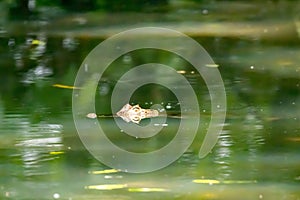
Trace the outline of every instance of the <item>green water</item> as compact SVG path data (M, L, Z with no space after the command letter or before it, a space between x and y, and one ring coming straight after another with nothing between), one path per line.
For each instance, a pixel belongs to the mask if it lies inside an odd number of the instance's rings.
M0 27L0 199L194 199L300 199L300 65L300 31L299 1L283 1L254 2L246 3L242 1L165 1L160 4L143 4L134 6L134 1L120 7L99 1L91 7L82 7L86 11L80 11L81 6L74 3L74 7L42 1L29 13L17 6L19 1L4 1L0 3L1 16ZM115 171L100 162L90 154L80 140L74 125L72 113L72 95L73 89L57 87L53 84L72 86L77 72L84 59L93 48L106 38L123 30L144 26L153 26L173 28L191 36L203 46L218 65L225 85L227 100L227 114L223 129L215 146L209 155L202 159L198 159L198 151L201 146L210 117L210 96L203 80L188 63L172 55L162 51L144 51L134 52L119 58L107 72L97 88L96 99L96 109L98 113L106 116L98 119L107 132L110 139L117 145L128 150L138 152L147 152L161 147L173 139L180 120L180 115L178 103L174 95L166 88L155 85L148 85L136 91L131 99L131 103L138 103L143 107L148 107L153 104L159 104L166 108L169 115L164 132L150 139L145 140L128 136L116 127L110 108L110 96L114 86L122 74L136 65L151 62L165 63L183 74L197 92L201 117L198 133L190 148L176 161L163 169L149 173L135 174ZM196 115L191 111L191 119Z

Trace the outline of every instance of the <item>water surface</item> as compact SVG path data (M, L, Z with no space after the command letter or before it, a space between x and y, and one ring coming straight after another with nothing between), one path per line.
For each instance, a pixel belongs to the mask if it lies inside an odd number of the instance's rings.
M5 10L1 23L0 52L0 149L0 199L174 199L299 199L300 163L299 149L300 145L300 75L299 60L300 56L298 1L283 1L264 3L225 2L215 3L204 3L173 1L161 6L161 10L138 12L132 10L112 13L94 10L87 12L65 11L65 7L37 5L37 15L30 15L25 19L12 19L9 9L10 4L6 1L0 5ZM180 121L179 103L174 95L165 88L154 85L149 85L139 89L132 97L131 103L138 103L143 107L149 107L154 104L161 104L169 114L164 132L156 137L145 140L129 136L116 127L110 108L110 97L113 87L123 73L137 65L154 61L172 66L190 82L193 88L197 91L201 118L199 131L192 145L178 160L167 167L158 171L142 174L131 174L111 169L92 157L80 141L73 122L71 102L74 82L77 70L87 55L93 48L107 37L120 31L143 25L154 25L175 28L190 35L206 49L218 65L224 81L228 102L227 118L217 144L209 155L203 159L198 159L198 152L203 140L210 117L210 96L201 76L186 62L165 52L141 51L125 55L116 61L100 82L96 94L96 107L99 114L107 116L97 119L108 131L108 137L116 144L128 150L145 152L162 147L172 139ZM136 21L137 16L143 17L143 23ZM231 13L226 9L230 4L232 8ZM135 84L132 80L125 84ZM195 115L191 111L191 119Z

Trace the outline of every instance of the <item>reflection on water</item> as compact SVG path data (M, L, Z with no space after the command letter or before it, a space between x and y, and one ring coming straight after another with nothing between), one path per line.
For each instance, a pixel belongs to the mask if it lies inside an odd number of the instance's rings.
M234 125L230 124L226 124L223 131L219 137L218 143L215 148L215 153L214 162L218 165L217 172L221 180L225 180L232 179L238 176L241 177L241 174L235 174L240 170L241 166L244 170L247 170L247 173L242 175L242 177L248 178L248 179L257 181L260 175L259 172L259 164L257 161L261 159L262 147L265 143L264 133L263 128L263 122L259 120L255 113L253 108L247 107L248 112L240 122L242 125L238 126L239 130L235 130ZM242 154L243 156L242 160L240 160ZM239 151L238 153L235 151Z
M227 120L240 120L241 125L232 122L225 124L224 129L211 155L202 160L198 160L197 153L192 148L184 154L180 159L170 166L157 172L137 175L124 173L114 169L109 169L93 159L84 160L89 164L82 168L81 160L76 160L77 156L84 156L79 147L71 148L72 140L76 139L76 134L72 134L72 138L68 138L66 130L63 128L63 124L69 124L65 121L59 124L41 122L32 124L27 114L4 114L4 125L1 130L1 137L7 132L11 132L13 136L7 133L1 142L1 147L6 150L1 152L0 156L10 162L1 164L2 172L1 180L10 180L1 183L2 196L17 199L22 197L30 199L33 192L36 197L51 199L80 199L85 198L92 199L100 196L109 199L114 196L120 199L137 198L151 199L155 197L171 199L175 198L204 199L231 199L236 195L234 187L244 191L248 199L272 199L279 195L288 195L292 200L299 195L296 185L290 184L298 178L297 169L299 157L294 154L291 148L290 153L293 157L282 162L278 162L281 157L276 158L277 153L269 153L266 158L262 147L266 142L264 127L264 122L255 114L255 110L249 106L246 114L239 119L231 118ZM293 175L286 182L279 185L273 181L279 177L280 173ZM273 169L286 169L273 177L265 170L271 163ZM270 185L265 184L266 177Z
M2 1L0 5L0 152L0 199L197 199L299 199L300 163L299 148L300 144L299 113L300 106L299 33L299 1L240 2L236 1L228 2L165 1L160 11L154 12L145 9L145 13L127 13L94 12L70 14L64 10L67 6L61 6L54 2L44 5L48 1L28 1L21 15L26 16L26 21L10 14L16 13L11 1ZM172 138L180 120L180 106L177 100L166 90L162 93L159 88L149 87L141 88L132 99L133 103L138 103L143 107L147 108L156 103L161 104L170 115L167 122L161 125L165 130L164 134L150 141L148 147L142 144L141 140L128 136L120 130L115 128L110 107L109 97L118 78L133 66L149 62L157 62L172 66L189 81L198 94L201 117L199 133L191 147L176 162L161 170L145 174L130 174L111 169L94 159L80 142L72 120L71 97L76 71L88 53L104 38L128 27L146 25L170 26L191 35L204 46L219 66L226 88L228 104L227 119L216 146L206 158L200 160L197 155L210 119L210 97L200 75L183 59L161 52L143 51L124 55L114 63L117 68L110 68L97 89L97 110L104 116L98 120L104 122L112 140L126 149L143 150L154 149ZM172 77L162 77L157 74L157 78L173 81ZM75 10L80 6L77 0L73 5ZM139 24L138 18L145 19L145 24ZM110 10L119 10L107 3ZM129 80L126 84L134 84L136 80ZM132 6L131 10L139 10Z
M231 146L233 145L233 142L230 134L229 131L225 130L223 130L220 135L219 138L216 148L216 155L214 158L214 162L217 164L218 168L218 172L220 179L230 179L230 176L232 172L230 158L232 158Z
M11 154L11 159L16 160L22 164L23 171L19 171L12 172L17 176L21 178L22 177L29 180L36 177L46 176L50 174L55 173L55 169L49 170L46 164L51 163L56 157L51 154L52 152L61 151L63 146L62 143L62 124L48 124L44 122L37 124L32 124L29 120L28 116L24 114L6 114L3 121L5 126L1 130L4 134L0 136L4 136L1 143L8 145L8 148L12 148L14 144L16 151L12 156ZM9 176L11 172L7 172L5 176ZM5 147L1 145L3 148ZM10 171L9 169L6 170Z

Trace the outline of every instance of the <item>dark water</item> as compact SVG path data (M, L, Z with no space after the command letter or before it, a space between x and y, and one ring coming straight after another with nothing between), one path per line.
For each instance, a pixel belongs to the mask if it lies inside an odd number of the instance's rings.
M269 1L265 3L233 1L229 2L217 1L167 1L160 4L143 4L139 6L101 4L81 8L81 4L74 3L74 7L46 2L29 6L20 6L17 2L2 1L0 5L1 12L0 29L0 149L0 199L156 199L300 199L300 125L300 32L299 1ZM108 131L110 139L123 148L134 151L148 151L162 146L172 139L180 119L178 102L172 93L165 88L151 85L140 89L132 96L131 103L138 103L143 107L148 107L153 104L161 104L172 117L167 118L165 134L146 141L127 136L116 128L110 108L110 96L114 85L123 72L137 65L154 61L172 66L187 79L198 93L201 117L200 128L192 145L180 158L169 166L154 172L142 174L132 174L113 170L99 162L89 153L81 142L74 125L72 113L72 87L77 71L84 59L93 48L109 36L130 28L145 26L161 26L175 29L190 35L204 47L218 65L225 85L227 100L227 117L217 143L209 155L202 159L198 159L198 152L203 140L210 117L210 96L201 78L188 63L164 52L142 51L126 55L118 59L113 65L122 67L109 69L97 88L96 101L97 112L107 116L98 119Z

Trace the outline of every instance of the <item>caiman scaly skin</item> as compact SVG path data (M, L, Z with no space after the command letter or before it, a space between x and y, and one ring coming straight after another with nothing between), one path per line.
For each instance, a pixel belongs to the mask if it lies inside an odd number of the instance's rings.
M117 115L118 116L122 118L123 120L127 122L131 122L139 124L139 123L142 119L156 117L160 114L159 113L157 110L151 109L145 109L141 108L138 104L133 106L129 105L131 104L125 104L122 109L116 113Z

